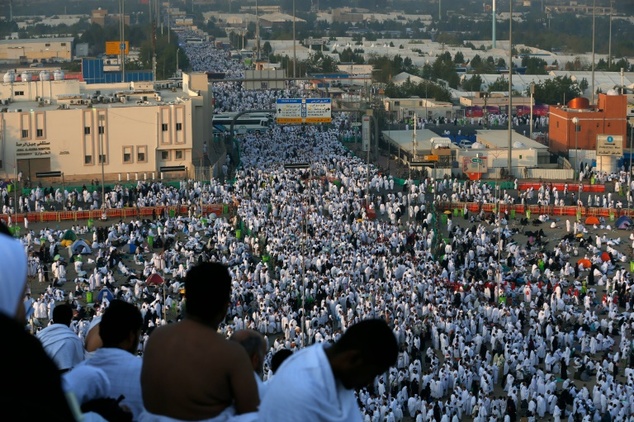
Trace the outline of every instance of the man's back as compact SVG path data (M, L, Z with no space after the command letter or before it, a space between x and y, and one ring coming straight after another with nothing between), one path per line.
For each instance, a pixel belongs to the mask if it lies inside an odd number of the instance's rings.
M144 353L141 381L145 408L150 413L178 419L191 420L209 419L235 406L235 412L239 414L256 411L259 403L257 388L248 356L240 344L228 341L210 327L200 323L185 319L181 322L157 328L150 337Z
M71 328L63 324L56 323L45 328L37 333L37 337L41 342L48 355L53 359L60 370L64 371L70 369L84 360L84 351L83 344L80 338L75 334Z

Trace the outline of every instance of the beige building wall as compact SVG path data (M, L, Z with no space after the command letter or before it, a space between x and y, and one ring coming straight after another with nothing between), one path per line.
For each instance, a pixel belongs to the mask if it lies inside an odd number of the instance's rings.
M24 57L29 63L35 59L39 61L42 59L52 60L50 59L68 61L72 60L72 56L73 38L43 38L41 39L28 39L6 40L0 41L0 62L18 62Z
M156 179L160 177L160 168L166 166L186 166L188 175L193 175L192 158L193 135L192 118L192 100L187 100L173 105L133 106L105 108L38 109L0 113L0 178L14 177L16 161L19 171L34 180L36 171L62 171L68 181L101 178L100 155L104 157L104 172L106 181L127 180L128 172L131 180L135 180L135 173L141 181L145 172L149 179L154 171ZM165 176L173 177L172 173Z

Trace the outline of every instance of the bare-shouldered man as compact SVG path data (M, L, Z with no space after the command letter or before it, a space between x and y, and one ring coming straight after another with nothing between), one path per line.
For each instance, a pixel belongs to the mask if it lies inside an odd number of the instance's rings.
M226 314L230 297L231 279L225 266L215 263L203 263L190 269L185 281L186 313L182 321L157 328L150 336L144 352L141 378L144 406L149 414L183 420L207 420L226 412L241 414L258 411L259 399L257 387L248 355L240 344L229 341L217 332L218 326Z

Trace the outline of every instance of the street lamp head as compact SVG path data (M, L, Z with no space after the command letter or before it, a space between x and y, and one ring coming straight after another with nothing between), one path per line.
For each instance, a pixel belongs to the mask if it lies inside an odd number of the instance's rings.
M573 124L577 125L579 123L579 119L577 117L573 117L572 120Z

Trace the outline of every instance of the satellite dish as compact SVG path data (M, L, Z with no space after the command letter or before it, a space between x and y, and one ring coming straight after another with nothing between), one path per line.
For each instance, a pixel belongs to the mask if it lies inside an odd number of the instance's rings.
M519 141L515 141L513 144L513 148L519 148L517 149L525 148L526 146L523 142Z
M471 145L472 150L473 149L484 149L484 145L478 142L476 142Z

